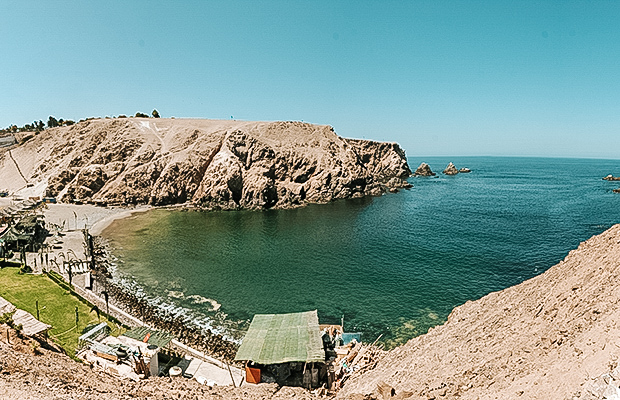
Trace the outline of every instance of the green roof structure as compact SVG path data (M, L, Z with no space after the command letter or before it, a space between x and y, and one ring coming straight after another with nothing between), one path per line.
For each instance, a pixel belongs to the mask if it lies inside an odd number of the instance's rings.
M292 362L325 362L325 356L318 321L318 314L316 310L306 312L285 314L262 314L255 315L234 360L243 361L252 361L256 363L265 365Z

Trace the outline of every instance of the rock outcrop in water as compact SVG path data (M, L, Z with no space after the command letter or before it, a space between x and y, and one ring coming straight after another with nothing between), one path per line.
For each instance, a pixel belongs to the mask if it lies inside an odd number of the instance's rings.
M387 190L411 186L404 180L411 175L403 150L395 143L382 143L364 140L345 139L337 136L331 127L298 122L248 122L230 121L129 118L85 121L72 126L46 130L23 145L11 151L29 183L48 180L47 194L63 201L81 200L105 203L132 204L141 203L157 205L191 202L207 208L230 209L282 208L383 193ZM0 175L5 182L15 165L5 156L0 162ZM24 186L22 178L16 179L14 186Z
M422 162L418 168L416 170L414 174L416 176L434 176L437 174L433 172L432 171L429 165L423 162Z
M448 175L455 175L459 173L459 171L451 161L443 171L443 174Z

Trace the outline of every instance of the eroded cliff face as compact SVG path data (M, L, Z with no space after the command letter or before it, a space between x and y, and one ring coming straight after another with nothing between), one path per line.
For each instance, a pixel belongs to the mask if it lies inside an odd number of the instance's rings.
M375 195L409 186L405 179L411 175L404 152L397 144L348 139L337 136L331 127L297 122L244 122L232 121L129 118L86 121L73 126L47 130L13 151L13 155L29 182L48 180L47 194L63 201L79 200L112 203L144 203L160 205L190 202L207 208L228 209L254 209L294 207L309 203L321 203L339 199ZM0 163L0 173L12 166L5 156Z

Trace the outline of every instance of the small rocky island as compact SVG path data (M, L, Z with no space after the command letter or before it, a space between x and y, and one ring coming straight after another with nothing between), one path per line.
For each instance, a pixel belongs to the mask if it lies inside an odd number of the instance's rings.
M414 173L414 176L422 176L427 177L436 176L436 173L433 172L428 164L423 161ZM472 171L465 167L458 170L455 165L450 161L446 168L442 172L443 174L448 175L456 175L459 173L468 173Z
M443 174L448 175L455 175L459 173L459 171L451 161L443 171Z
M620 181L620 177L615 177L611 174L610 174L603 178L602 178L603 180L610 181Z
M432 176L436 176L436 173L433 172L430 167L427 163L422 162L419 167L415 170L414 176L425 176L427 177Z
M455 175L459 173L468 173L472 171L469 168L465 167L458 169L456 167L451 161L444 170L442 174L449 175Z

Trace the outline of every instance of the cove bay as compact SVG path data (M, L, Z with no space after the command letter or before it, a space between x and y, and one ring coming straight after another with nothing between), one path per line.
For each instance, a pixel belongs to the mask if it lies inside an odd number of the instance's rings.
M585 239L602 232L620 219L620 195L612 192L618 184L601 180L603 176L619 173L615 160L495 157L408 158L412 170L424 160L439 176L426 178L408 178L414 188L377 197L341 201L286 210L248 211L188 211L157 209L113 222L102 234L109 241L115 260L114 277L173 315L180 315L233 338L239 338L254 314L295 312L318 309L321 322L344 322L346 331L362 331L364 341L373 341L380 335L389 348L427 331L432 326L443 323L455 306L516 284L544 272ZM458 167L471 167L472 173L446 177L440 173L451 160Z

